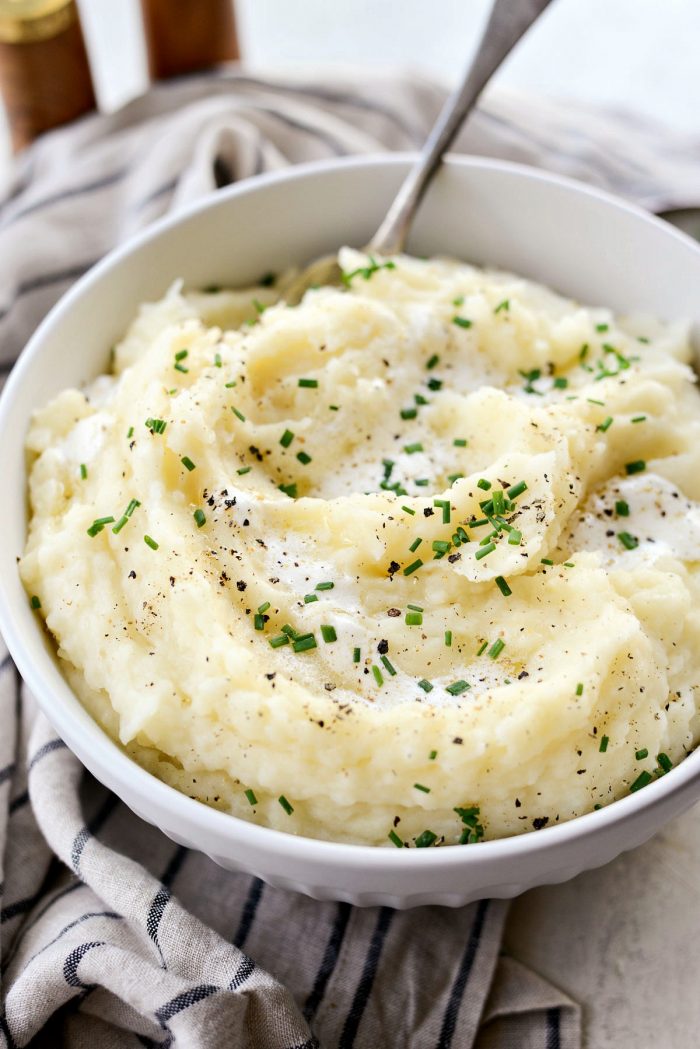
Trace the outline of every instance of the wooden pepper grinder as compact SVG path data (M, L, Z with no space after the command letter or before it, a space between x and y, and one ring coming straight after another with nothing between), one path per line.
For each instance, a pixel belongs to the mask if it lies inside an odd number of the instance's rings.
M6 107L14 150L19 151L44 131L70 121L95 108L95 97L87 55L75 0L0 0L0 87Z
M208 68L239 57L233 0L141 0L141 4L151 78L157 80L181 75Z

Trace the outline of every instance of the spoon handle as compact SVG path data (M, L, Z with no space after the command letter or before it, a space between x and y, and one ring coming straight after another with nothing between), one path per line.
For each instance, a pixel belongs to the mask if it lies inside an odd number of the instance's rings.
M551 0L494 0L492 11L473 62L467 71L462 83L446 102L425 144L418 160L409 172L382 223L370 242L367 250L382 255L392 255L402 250L416 210L436 169L486 84L519 40L548 5Z

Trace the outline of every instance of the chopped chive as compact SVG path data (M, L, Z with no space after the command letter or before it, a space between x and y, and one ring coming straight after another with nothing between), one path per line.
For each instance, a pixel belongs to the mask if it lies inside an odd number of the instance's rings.
M309 389L318 387L318 380L310 378L300 378L298 381L298 386L304 388L309 388Z
M628 550L635 549L639 543L639 539L628 532L624 531L619 533L618 534L618 538L624 547Z
M238 384L236 380L231 380L233 381L228 382L225 384L225 388L229 389L234 387Z
M659 766L663 771L665 773L669 772L672 768L672 763L669 757L664 753L659 753L656 757Z
M316 584L315 589L317 591L326 591L334 589L334 582L330 581L324 581Z
M492 499L493 505L493 512L497 514L501 514L505 513L505 498L503 490L497 489L499 490L494 490Z
M396 833L392 828L388 835L388 839L398 848L403 848L404 844L400 837Z
M607 332L609 329L609 325L606 323L600 323L602 324L597 324L595 327L597 332Z
M460 295L452 300L452 304L456 306L460 306L463 305L464 301L464 295Z
M452 647L452 640L453 636L451 630L446 630L444 633L444 643L446 647Z
M613 422L613 417L608 416L604 421L596 426L596 430L601 432L605 432L609 429Z
M505 299L497 305L494 309L494 313L496 314L502 311L508 311L510 308L510 303L509 299Z
M521 481L507 489L508 498L512 500L518 497L527 490L527 483L522 479Z
M432 750L429 754L429 760L435 760L438 754L437 750Z
M652 776L647 770L643 770L632 784L630 787L630 792L636 792L649 784L652 780Z
M627 502L623 500L619 500L615 502L615 511L618 516L626 517L630 515L630 510L629 506Z
M253 806L257 805L257 799L255 794L252 789L248 789L243 792L250 805Z
M222 360L221 356L218 352L216 353L215 354L214 363L216 367L221 368L222 366Z
M286 428L280 439L280 443L283 447L287 448L292 442L294 438L295 434L291 431Z
M167 426L167 422L161 419L147 418L144 425L154 434L163 434Z
M580 697L583 693L584 689L584 684L582 683L578 683L576 687L576 695Z
M267 612L270 607L270 602L266 601L258 607L257 612L260 614Z
M414 401L416 405L420 406L424 406L429 404L429 402L421 393L415 393L414 396Z
M291 815L294 811L293 807L284 795L279 795L278 801L281 806L287 815Z
M431 545L433 550L443 555L448 552L451 547L451 543L446 540L433 540Z
M159 544L151 537L148 535L144 535L144 541L151 549L156 550L159 548Z
M321 625L320 629L322 637L325 643L332 643L337 641L337 634L335 628L331 625Z
M563 567L572 568L576 565L572 562L563 562Z
M125 513L113 526L112 531L114 534L118 534L127 523L129 519Z
M240 476L245 475L251 472L252 468L250 465L239 468L236 472Z
M34 595L31 597L30 604L32 609L37 610L41 608L41 602L38 596Z
M174 365L174 369L186 375L189 371L189 369L177 361Z
M353 663L359 663L361 659L361 651L360 647L355 647L353 650Z
M414 788L425 793L430 793L431 789L422 784L418 783L414 783Z
M566 389L568 386L568 378L564 377L558 377L554 379L553 388L558 389Z
M438 354L433 354L426 363L426 368L429 370L433 369L439 362L440 359Z
M395 676L397 672L393 665L385 654L381 656L381 661L387 671L391 676Z
M298 653L314 649L318 646L314 634L305 634L298 637L292 641L294 651Z
M490 490L492 486L491 482L484 478L480 478L477 483L477 487L482 490L486 491Z
M449 500L434 500L434 506L442 509L442 522L446 524L450 523L451 517L451 506Z
M188 357L188 349L184 349L179 351L175 354L175 360L180 361Z
M88 474L87 467L85 464L80 464L80 475L82 480L87 479Z
M597 406L605 406L605 402L591 398L587 398L587 402L591 404L593 404Z
M522 534L519 530L515 529L511 529L508 538L508 544L511 545L519 546L521 542L522 538Z
M609 738L607 735L603 735L600 741L599 750L600 753L606 753L609 742Z
M551 559L547 558L541 558L541 563L547 566L553 566L555 562Z
M272 648L277 648L289 644L290 638L285 632L281 634L276 636L268 639L269 643Z
M496 548L495 544L492 541L487 544L479 547L475 552L475 559L480 560L492 553Z
M512 591L504 577L498 576L495 580L496 584L503 595L503 596L507 597L511 595Z
M428 388L432 391L438 391L442 388L443 382L439 379L435 377L431 377L427 383Z
M637 460L625 464L625 468L627 475L633 475L645 471L646 467L646 462L643 460Z
M198 508L194 511L193 516L198 528L200 528L204 525L206 521L206 517L204 511L200 508Z
M181 459L181 462L189 472L193 471L196 467L194 462L187 456L183 456Z
M469 319L458 315L454 315L452 319L452 323L464 329L467 329L471 327L473 322Z
M408 407L400 410L400 415L402 419L406 420L415 419L417 416L417 407Z
M410 544L409 549L413 553L418 548L423 541L421 537L418 537Z
M423 451L423 444L419 442L415 442L404 446L404 451L408 454L413 454Z
M296 482L285 485L283 484L278 486L279 490L280 490L290 498L297 498L297 486Z
M424 607L413 604L408 604L407 607L408 609L419 612L424 612Z
M482 645L480 647L477 652L477 656L481 656L484 652L488 646L488 641L484 641Z
M468 443L467 439L461 438L455 438L453 441L453 445L457 447L466 447Z
M648 757L649 752L647 748L643 748L635 752L635 758L638 760L642 760Z
M254 629L257 631L263 631L265 628L265 619L264 614L256 613L254 617Z
M329 405L329 410L337 411L339 410L339 406L337 405Z
M416 512L415 510L405 505L402 505L401 509L405 512L412 516L415 516Z
M488 656L493 660L497 659L501 652L505 648L505 643L502 639L498 638L491 647L488 651Z
M372 668L372 673L378 686L383 686L384 680L381 671L377 666L373 664L371 670Z
M456 696L471 688L470 684L462 679L460 679L445 687L446 691L452 695Z
M429 485L429 479L425 478L420 479L414 479L414 485L423 487Z
M425 829L415 840L415 844L416 848L424 848L431 847L437 839L437 835L428 829Z
M632 417L631 422L634 423L639 423L645 421L646 421L647 417L646 415L637 415L639 416Z
M305 604L313 603L318 601L318 597L315 593L311 593L305 595L303 599Z
M312 461L312 457L304 451L300 451L296 456L297 460L304 465L308 465Z
M131 439L133 437L134 433L134 427L130 426L128 431L127 434L127 439Z
M434 686L429 680L424 678L418 681L418 687L422 689L424 692L428 693L433 690Z
M403 571L404 576L408 576L424 565L422 559L417 559L406 567Z
M406 625L413 626L418 626L422 625L423 621L423 614L420 612L407 612L405 617L405 621Z
M231 410L236 417L241 421L246 421L246 417L239 409L234 406L231 406Z

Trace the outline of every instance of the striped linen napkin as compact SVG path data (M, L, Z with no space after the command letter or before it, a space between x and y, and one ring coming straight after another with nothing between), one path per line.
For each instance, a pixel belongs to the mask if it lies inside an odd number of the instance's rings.
M507 903L484 900L456 911L426 906L409 912L316 902L219 868L205 857L178 846L134 815L83 770L40 714L0 642L0 1046L149 1047L293 1049L410 1047L414 1049L579 1049L580 1008L558 990L499 950ZM106 251L155 219L223 185L301 161L420 145L444 98L442 90L413 78L385 77L283 82L230 69L158 86L114 115L90 117L45 137L22 157L0 214L0 374L6 375L31 332L60 295ZM691 147L670 134L613 115L492 93L464 130L457 149L530 162L619 191L655 209L694 206L700 195Z

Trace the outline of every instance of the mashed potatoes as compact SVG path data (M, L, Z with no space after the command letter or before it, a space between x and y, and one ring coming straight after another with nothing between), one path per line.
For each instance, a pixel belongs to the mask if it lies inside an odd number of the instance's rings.
M697 741L700 670L700 410L684 327L616 319L606 309L586 309L522 279L449 261L402 257L379 263L346 249L340 254L347 286L311 290L299 307L287 308L274 288L189 294L173 289L162 302L145 305L114 353L113 372L83 392L69 389L36 415L30 434L32 520L21 576L56 642L67 673L87 707L140 763L184 792L238 816L286 831L339 841L419 846L476 841L554 825L641 788L682 759Z

